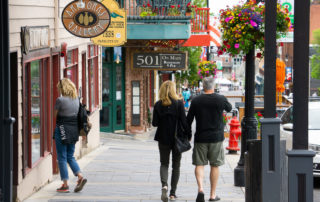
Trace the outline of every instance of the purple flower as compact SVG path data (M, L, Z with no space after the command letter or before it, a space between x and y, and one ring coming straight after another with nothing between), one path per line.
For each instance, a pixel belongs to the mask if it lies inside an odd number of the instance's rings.
M235 48L239 48L239 44L237 42L234 46Z
M250 20L250 24L254 27L257 27L259 25L257 23L252 20Z
M240 18L241 14L241 13L239 13L238 15Z

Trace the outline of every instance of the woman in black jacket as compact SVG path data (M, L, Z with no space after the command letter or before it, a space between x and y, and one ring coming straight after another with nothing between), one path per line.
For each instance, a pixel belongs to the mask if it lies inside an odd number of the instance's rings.
M158 143L160 155L160 160L161 164L160 169L160 175L162 186L162 191L161 200L166 202L168 199L167 193L168 189L168 171L170 156L171 151L172 153L172 172L171 181L170 200L176 200L176 189L180 174L180 168L181 154L174 147L174 139L176 128L177 120L180 120L179 124L183 127L188 135L189 141L191 138L191 130L187 122L183 103L181 99L177 96L176 91L175 83L171 81L167 81L162 84L160 88L159 95L160 100L155 103L153 114L153 118L152 125L158 127L154 138Z

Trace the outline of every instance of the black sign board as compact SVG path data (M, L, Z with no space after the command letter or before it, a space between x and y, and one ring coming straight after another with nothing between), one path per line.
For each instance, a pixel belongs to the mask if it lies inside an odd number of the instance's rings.
M181 52L175 51L173 52L137 52L133 53L133 68L144 69L165 70L181 70L186 69L187 65L187 52Z

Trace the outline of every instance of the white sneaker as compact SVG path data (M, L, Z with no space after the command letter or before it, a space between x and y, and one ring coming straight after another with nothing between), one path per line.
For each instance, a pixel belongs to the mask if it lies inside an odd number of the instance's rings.
M165 185L162 189L161 200L164 202L168 202L168 197L167 193L168 189Z

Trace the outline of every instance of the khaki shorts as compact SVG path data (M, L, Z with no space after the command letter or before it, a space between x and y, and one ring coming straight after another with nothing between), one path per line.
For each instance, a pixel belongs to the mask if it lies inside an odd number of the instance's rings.
M216 166L214 167L220 166L224 164L224 155L223 142L221 141L222 142L210 143L194 143L193 153L192 157L193 163L193 165L207 165L209 160L211 166Z

